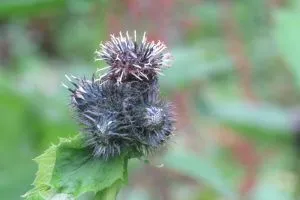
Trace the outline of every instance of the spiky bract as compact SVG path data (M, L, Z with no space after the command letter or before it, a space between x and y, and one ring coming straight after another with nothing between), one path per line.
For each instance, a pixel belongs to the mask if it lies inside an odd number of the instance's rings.
M119 155L123 152L127 151L142 156L157 149L165 143L171 135L174 129L173 126L174 121L171 109L169 104L164 102L159 99L159 93L157 79L155 78L151 81L141 82L137 81L125 82L120 85L110 80L103 82L96 81L93 77L91 80L77 78L72 80L68 78L75 87L73 88L68 88L71 92L72 99L71 103L75 109L78 120L83 126L83 134L86 139L86 143L93 151L94 156L106 159Z
M170 53L165 53L166 46L160 41L156 42L152 41L152 42L147 41L146 34L145 32L141 40L139 43L135 30L133 38L127 32L124 35L120 32L119 36L111 35L111 40L100 44L100 49L96 51L96 60L103 60L109 65L108 68L107 78L112 79L120 83L125 81L134 80L140 80L151 79L157 75L157 74L161 74L161 69L164 67L169 66L171 57Z

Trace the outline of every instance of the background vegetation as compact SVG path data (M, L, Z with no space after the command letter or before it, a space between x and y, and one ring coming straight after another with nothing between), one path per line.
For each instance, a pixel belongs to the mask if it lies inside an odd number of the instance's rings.
M141 0L110 1L104 0L38 0L2 0L0 4L0 138L0 198L8 200L19 199L31 186L37 166L32 159L43 152L51 143L57 143L60 137L73 136L79 131L68 107L68 92L59 84L65 80L64 74L89 75L104 64L93 62L93 54L100 41L108 39L109 34L126 30L147 31L150 39L166 41L175 59L173 67L165 71L166 76L161 77L162 92L168 99L172 100L177 108L178 119L176 137L170 146L169 150L151 159L150 165L136 160L130 163L129 185L121 191L120 200L219 200L223 199L284 200L292 199L297 188L298 172L298 159L295 147L300 121L300 112L298 108L300 97L299 89L300 85L300 5L299 1L277 0L155 0L151 1ZM161 163L164 167L158 168Z

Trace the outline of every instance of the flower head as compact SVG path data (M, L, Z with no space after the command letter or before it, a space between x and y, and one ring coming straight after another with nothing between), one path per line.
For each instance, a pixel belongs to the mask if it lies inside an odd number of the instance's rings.
M161 74L161 68L169 66L171 58L171 53L165 53L166 46L160 41L156 42L152 41L152 42L147 41L146 34L145 32L140 42L138 39L135 30L134 32L134 37L130 36L128 32L125 34L119 33L119 36L114 36L112 33L110 41L105 42L100 44L100 49L96 51L96 60L104 60L108 65L109 70L107 74L107 77L120 83L124 81L131 80L145 80L151 79L158 74Z
M73 87L64 86L71 92L71 104L75 111L76 117L79 123L82 127L82 133L85 139L85 143L92 151L94 156L105 159L106 160L119 155L125 152L130 152L135 156L143 156L158 149L166 143L172 135L174 128L174 120L171 105L161 100L159 94L159 87L157 74L160 74L162 68L168 66L170 59L170 53L164 53L166 46L161 42L148 42L144 33L141 43L137 41L137 37L135 31L133 39L127 32L125 37L122 33L117 37L111 34L111 40L101 45L100 50L96 51L97 56L96 60L105 60L108 65L109 71L98 79L93 76L91 80L84 78L71 77L66 76Z
M112 81L107 81L100 85L93 77L91 80L76 78L72 79L68 77L74 87L68 88L71 92L71 103L76 112L76 116L83 129L82 132L88 147L92 149L94 156L103 158L107 160L112 157L117 156L126 151L134 152L135 155L145 155L158 149L166 143L174 130L174 120L171 105L160 100L157 91L152 88L157 88L157 79L150 82L143 82L137 85L137 81L124 83L119 86Z

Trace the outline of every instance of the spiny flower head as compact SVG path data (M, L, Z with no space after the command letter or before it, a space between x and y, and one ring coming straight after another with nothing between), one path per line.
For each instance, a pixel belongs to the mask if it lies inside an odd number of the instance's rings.
M149 82L140 82L138 81L126 82L119 85L110 80L100 83L93 78L90 80L73 77L72 79L67 76L68 79L74 87L67 87L71 93L71 104L76 112L76 117L83 128L82 132L87 146L91 148L94 156L102 158L106 160L113 157L117 156L126 151L134 152L135 155L145 155L158 149L166 143L174 130L174 120L171 105L159 99L157 88L158 83L156 79Z
M91 80L74 77L65 76L73 86L71 87L64 85L71 93L71 104L75 111L75 115L79 123L82 127L82 133L85 139L85 144L91 149L94 156L100 158L107 160L113 157L120 155L125 152L131 152L130 156L134 155L142 156L159 149L169 140L174 130L174 120L172 111L172 107L168 102L162 101L159 95L159 87L157 74L161 74L162 68L169 65L170 58L170 54L165 52L166 46L161 42L148 42L145 33L139 43L135 31L133 38L126 31L126 37L120 32L119 36L111 35L111 40L100 45L100 50L96 51L97 56L95 60L105 60L108 65L108 72L97 79L93 76Z
M96 51L96 60L103 60L110 66L106 67L109 69L107 74L104 76L119 83L130 80L140 80L140 81L152 79L154 77L158 74L162 74L161 69L170 65L171 55L170 53L165 52L166 46L160 41L156 42L152 41L152 42L147 41L146 33L144 33L141 41L138 40L135 30L133 37L129 35L128 30L125 34L119 33L119 36L111 35L111 40L100 44L100 49Z

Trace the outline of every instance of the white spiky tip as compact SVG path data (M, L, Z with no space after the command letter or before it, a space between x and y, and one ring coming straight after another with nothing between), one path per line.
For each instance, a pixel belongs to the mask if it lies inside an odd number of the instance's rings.
M127 30L125 34L121 32L116 36L113 34L110 35L110 40L104 43L101 42L98 50L96 50L96 54L95 61L104 60L108 65L108 72L104 75L105 77L109 76L110 78L115 79L119 84L123 81L135 79L141 81L150 79L157 75L162 75L162 68L169 67L171 63L172 58L170 53L166 52L166 46L163 42L159 41L156 42L147 40L147 36L146 32L143 33L141 38L139 40L135 30L132 37Z

